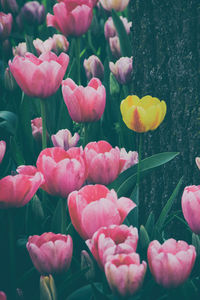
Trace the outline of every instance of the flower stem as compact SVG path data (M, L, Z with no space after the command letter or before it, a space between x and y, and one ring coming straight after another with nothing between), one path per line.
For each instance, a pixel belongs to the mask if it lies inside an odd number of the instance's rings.
M80 38L78 37L76 37L76 43L75 52L77 67L77 74L78 82L77 82L79 86L81 84L80 71Z
M88 130L87 123L84 123L83 126L84 126L83 129L83 146L85 147L86 146L88 141L87 132Z
M137 191L136 204L139 210L139 195L140 179L140 164L141 160L142 144L143 136L141 132L139 135L139 143L138 158L137 176L137 184L136 182L137 187ZM139 216L139 213L138 214Z
M42 122L42 149L45 149L47 147L47 143L46 128L46 116L45 101L44 99L40 99L41 112Z

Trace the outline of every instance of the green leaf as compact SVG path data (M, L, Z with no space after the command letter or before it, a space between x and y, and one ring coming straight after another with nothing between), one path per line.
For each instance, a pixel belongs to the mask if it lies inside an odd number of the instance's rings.
M169 212L177 195L179 191L183 181L183 176L179 181L171 196L162 210L160 215L156 224L156 226L158 230L158 231L162 231L161 230L165 222Z
M25 35L25 39L27 48L27 51L35 55L36 56L38 56L37 52L33 44L33 37L28 35Z
M200 253L200 239L198 235L194 233L192 235L192 245L195 247L196 251L198 257Z
M54 213L53 216L51 226L51 230L55 233L59 233L66 234L67 221L66 208L66 199L61 199L59 200Z
M112 10L112 18L116 29L119 37L120 43L120 47L122 55L123 56L127 57L131 57L132 53L132 49L130 41L127 33L123 24L123 23L120 18L117 14L115 10Z
M0 111L0 128L1 128L5 130L14 135L16 131L17 127L18 118L17 117L13 112L7 111Z
M150 239L148 234L144 226L142 224L140 227L139 239L140 243L142 249L147 249L150 242Z
M95 286L95 287L99 292L99 288L101 288L101 284L99 283L94 283L92 287L92 285L87 285L82 287L74 292L69 296L68 296L66 300L76 300L81 299L79 300L87 299L87 300L91 299L91 298L93 294L94 288L93 286ZM102 300L104 299L106 298L102 298ZM97 299L99 299L98 297Z
M149 235L150 235L152 234L155 223L155 217L153 212L152 211L149 215L149 216L145 225L145 229L146 229Z
M132 167L121 173L115 181L108 185L109 190L110 189L115 189L119 197L120 196L124 195L132 189L137 180L137 164ZM148 172L146 171L149 171L166 163L170 161L178 155L180 153L174 152L166 152L162 153L156 154L150 157L146 158L140 162L140 178L144 177Z

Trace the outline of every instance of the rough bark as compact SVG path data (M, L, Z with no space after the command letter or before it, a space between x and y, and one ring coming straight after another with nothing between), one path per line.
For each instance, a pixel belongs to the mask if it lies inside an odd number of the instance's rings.
M131 1L132 35L133 71L132 92L141 97L148 94L166 101L167 105L167 114L165 119L159 129L145 134L143 149L143 156L149 156L156 153L167 151L177 151L181 153L176 159L155 171L146 179L142 182L141 209L141 221L145 222L149 212L153 210L157 217L182 175L184 175L184 183L173 209L181 210L181 195L185 185L200 184L200 174L195 164L195 157L200 155L200 76L199 65L200 43L200 4L198 0L135 0Z

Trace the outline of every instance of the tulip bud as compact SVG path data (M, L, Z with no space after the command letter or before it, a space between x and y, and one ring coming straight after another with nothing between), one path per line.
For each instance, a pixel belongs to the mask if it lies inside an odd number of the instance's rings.
M5 154L6 148L6 142L2 140L0 142L0 163L1 163Z
M21 10L20 14L23 21L24 20L27 24L32 25L39 25L43 23L45 19L45 10L44 5L40 5L40 3L36 1L30 1L25 4Z
M113 56L117 58L120 58L121 57L121 53L120 44L119 38L118 36L114 36L116 37L109 38L109 42L110 48L111 51Z
M69 47L69 43L64 35L60 34L54 34L53 36L53 40L54 44L52 49L57 55L61 53L62 52L67 52L67 51Z
M196 157L195 160L197 166L200 170L200 157Z
M80 138L79 134L77 133L76 132L72 138L72 134L71 133L68 129L58 130L57 134L51 136L52 144L53 142L54 147L60 147L67 151L69 148L74 147L76 146Z
M89 81L92 77L96 77L102 80L104 76L104 69L103 65L98 57L94 55L93 55L89 57L90 58L84 60L84 66L87 78Z
M121 57L115 64L112 62L109 63L109 66L111 71L117 80L120 84L127 84L130 82L132 74L132 63L133 59L128 57Z
M17 3L16 0L1 0L0 2L2 7L4 11L13 13L13 14L17 13L19 8Z
M16 47L13 47L12 52L13 50L13 55L16 56L16 55L23 56L25 55L27 51L27 47L25 42L21 42L23 43L19 43Z
M2 12L0 12L0 40L3 40L9 37L12 27L12 25L13 19L11 14L6 14Z
M105 22L104 29L104 33L105 37L107 40L111 37L113 37L117 35L118 35L118 34L115 27L112 17L109 17L107 21ZM120 18L124 26L127 33L128 34L130 33L130 29L132 25L132 22L128 22L127 18L120 16Z
M50 276L41 276L40 279L40 300L55 300L57 299L57 295L56 290L55 283L53 278L52 275L48 275Z
M83 250L81 253L81 270L83 270L87 268L88 268L88 271L84 273L85 278L89 281L93 279L94 279L95 275L95 270L93 261L87 251Z
M14 91L17 87L18 86L9 68L6 68L4 75L4 85L7 90Z
M0 300L7 300L6 294L2 291L0 291Z

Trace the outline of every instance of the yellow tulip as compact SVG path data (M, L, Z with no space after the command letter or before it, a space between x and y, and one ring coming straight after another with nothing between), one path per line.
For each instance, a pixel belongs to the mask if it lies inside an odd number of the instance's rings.
M146 132L150 130L154 130L160 125L164 118L166 114L166 109L167 109L165 101L160 101L158 98L152 97L148 95L140 99L140 98L135 95L131 95L124 99L121 103L120 108L123 120L127 127L132 130L138 132Z

